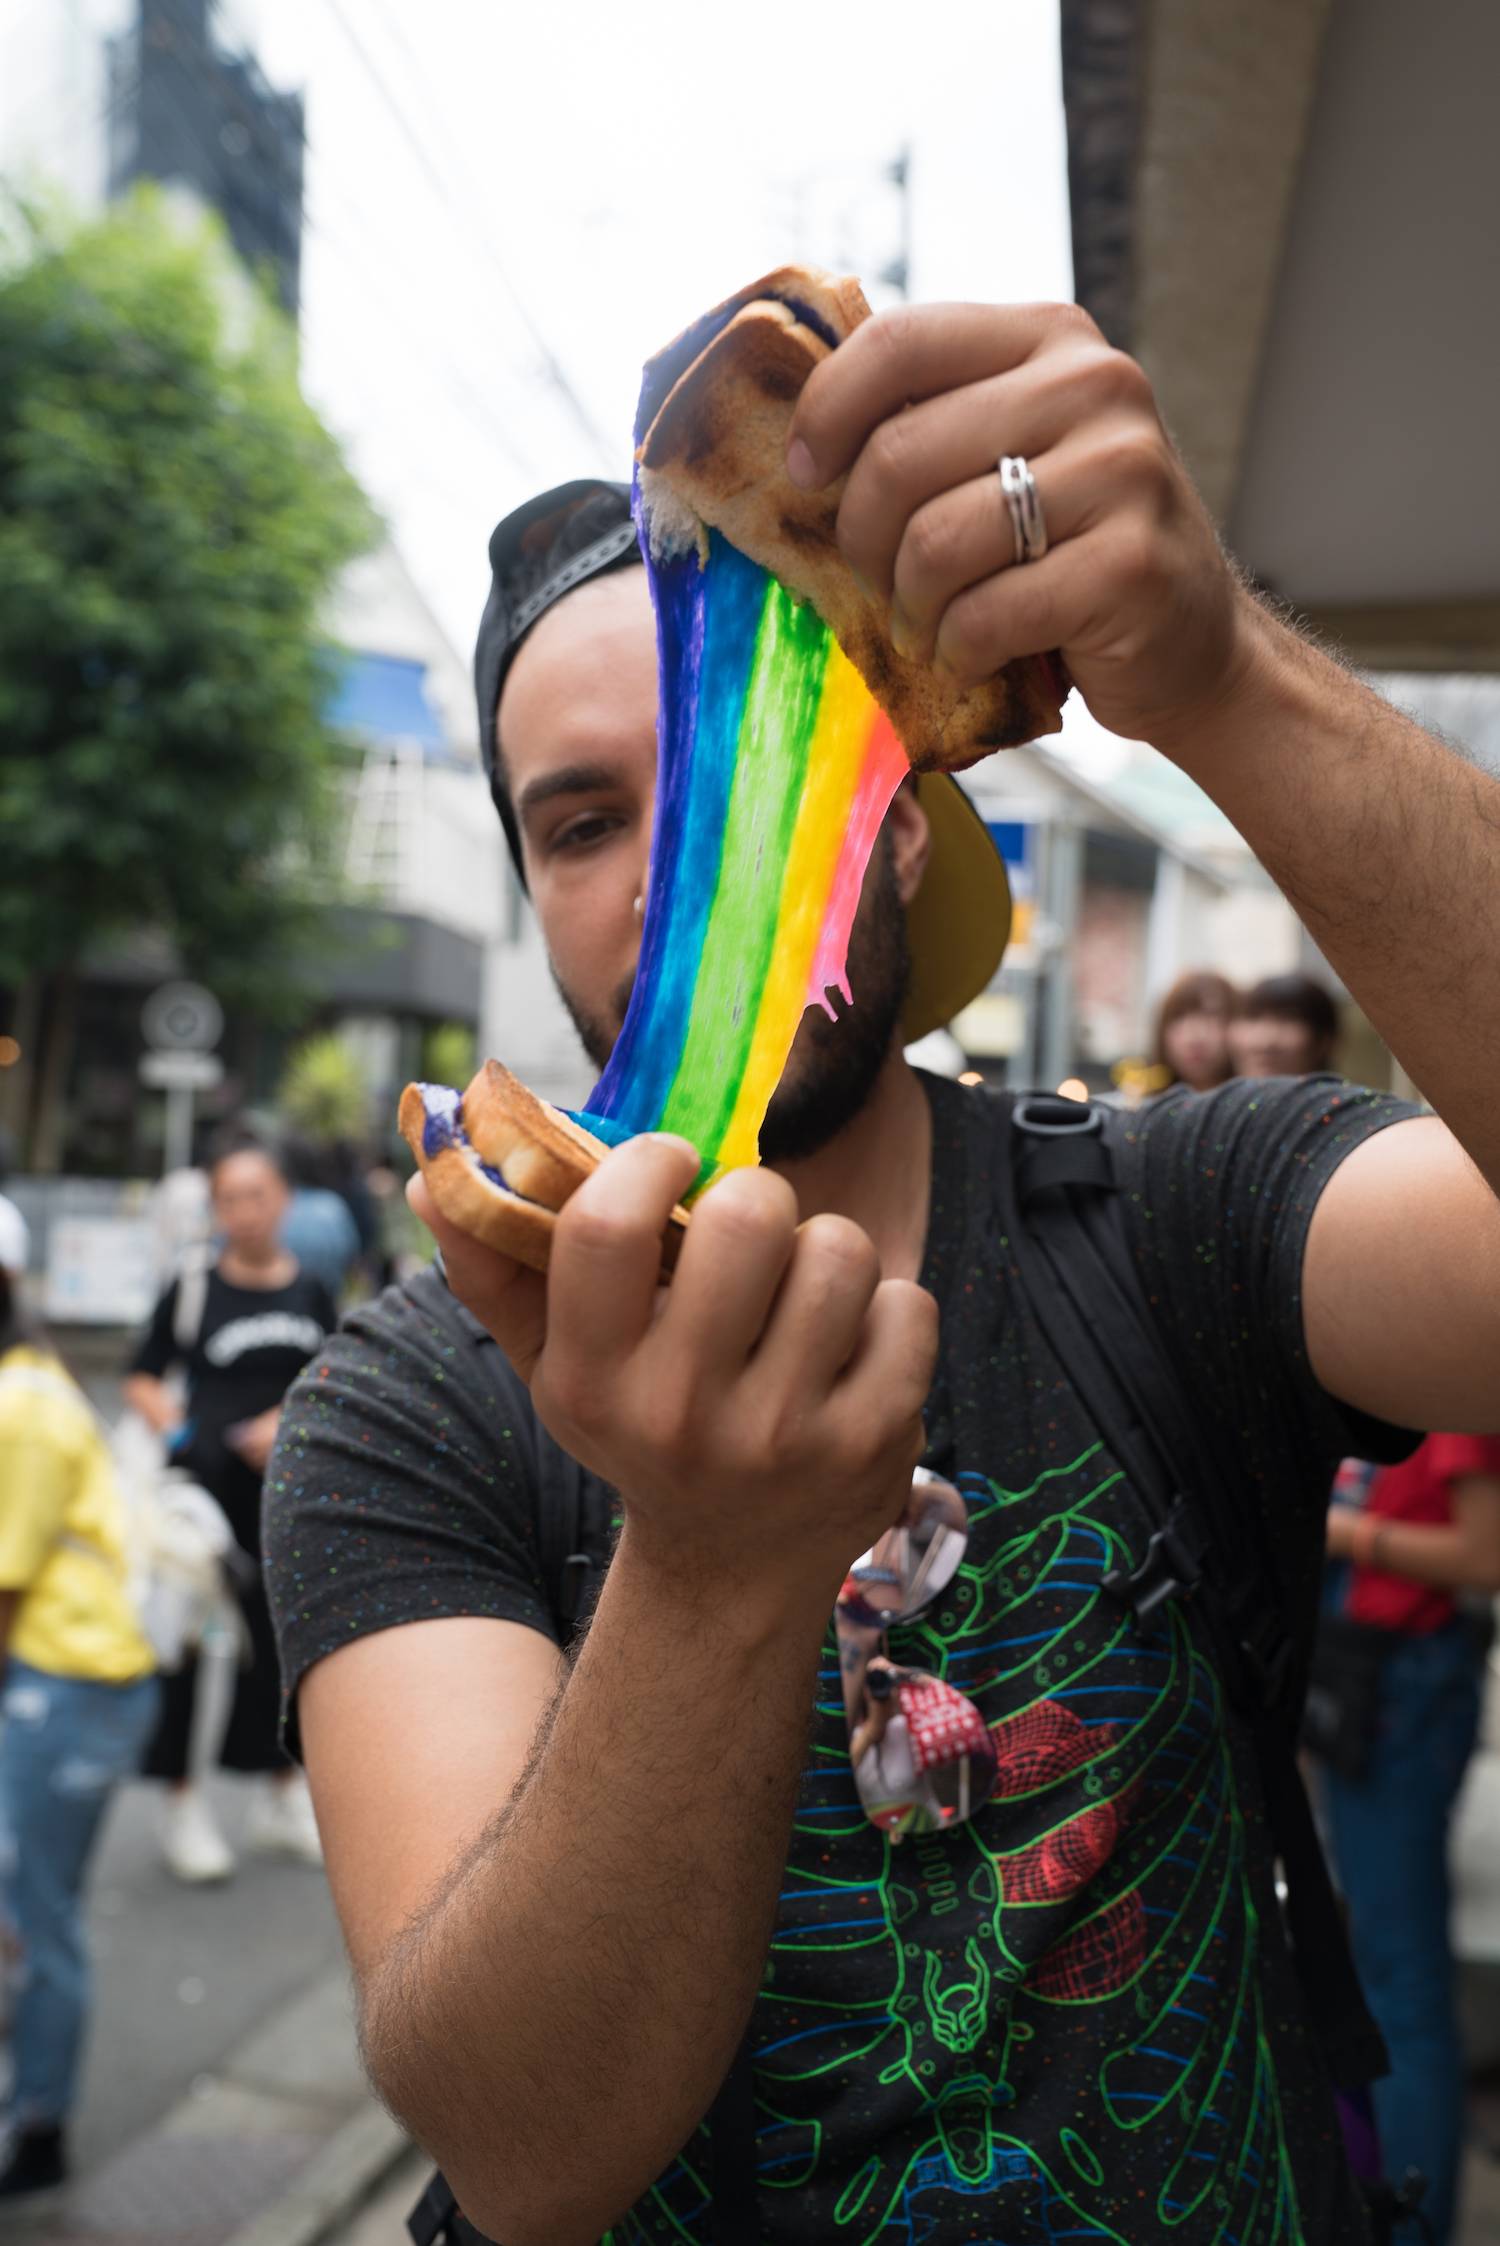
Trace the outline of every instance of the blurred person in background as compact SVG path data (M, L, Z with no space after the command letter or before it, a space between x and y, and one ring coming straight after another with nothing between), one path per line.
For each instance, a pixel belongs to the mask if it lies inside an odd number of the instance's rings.
M29 1231L21 1211L3 1191L8 1169L7 1148L4 1137L0 1134L0 1269L19 1275L25 1272L29 1258Z
M1248 991L1228 1031L1234 1074L1254 1079L1322 1073L1331 1068L1340 1027L1336 1002L1326 986L1311 976L1296 972L1264 978Z
M0 2141L0 2197L12 2198L61 2183L67 2172L66 2129L74 2101L89 2001L89 1971L81 1901L86 1874L113 1787L136 1772L156 1718L158 1695L153 1652L134 1615L127 1591L127 1520L108 1447L95 1414L54 1353L22 1320L13 1271L0 1266L0 1714L0 1902L19 1949L19 1993L13 2022L14 2078L6 2134Z
M158 1289L167 1287L191 1262L212 1260L212 1218L207 1170L201 1158L165 1174L153 1188L147 1203L147 1219L151 1230L154 1277Z
M214 1229L222 1246L209 1277L198 1331L188 1347L178 1339L178 1280L160 1298L125 1383L124 1401L168 1440L170 1456L208 1490L223 1509L245 1562L235 1583L249 1654L239 1667L220 1759L226 1768L262 1778L262 1791L249 1828L253 1847L320 1862L317 1830L304 1784L277 1744L278 1680L274 1641L260 1573L260 1489L286 1389L336 1326L335 1306L322 1279L304 1270L283 1242L290 1188L271 1149L240 1132L224 1141L209 1169ZM170 1785L162 1838L164 1859L176 1877L190 1883L228 1878L234 1857L190 1769L198 1664L192 1659L163 1680L163 1717L147 1756L146 1774ZM176 1367L186 1374L186 1410L166 1377Z
M291 1190L281 1230L281 1243L306 1275L319 1281L336 1305L363 1252L362 1232L348 1198L335 1181L334 1154L297 1135L282 1140L282 1155Z
M1213 1090L1236 1074L1230 1051L1230 1033L1240 1000L1233 984L1225 976L1210 970L1188 970L1173 983L1159 1003L1152 1051L1153 1081L1160 1090L1181 1083L1198 1092Z
M1464 2124L1464 2069L1449 1941L1448 1841L1452 1812L1478 1737L1490 1601L1500 1592L1500 1436L1431 1434L1408 1460L1380 1468L1348 1460L1337 1479L1328 1524L1329 1571L1311 1695L1311 1744L1320 1755L1327 1825L1364 1989L1389 2047L1392 2072L1373 2086L1386 2172L1397 2181L1412 2167L1428 2179L1421 2209L1439 2246L1452 2236Z

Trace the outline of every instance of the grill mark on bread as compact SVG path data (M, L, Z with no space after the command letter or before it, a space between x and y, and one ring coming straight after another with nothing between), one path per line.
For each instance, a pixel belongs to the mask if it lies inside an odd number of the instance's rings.
M802 378L784 365L768 359L757 364L752 369L752 379L763 394L778 402L791 402L799 397L803 384Z
M820 551L826 546L826 532L818 525L809 523L790 513L783 513L779 519L779 527L782 534L791 543L801 548L813 551Z
M872 631L862 636L859 647L859 666L871 691L879 701L884 689L888 688L894 678L894 666L886 643L878 633Z

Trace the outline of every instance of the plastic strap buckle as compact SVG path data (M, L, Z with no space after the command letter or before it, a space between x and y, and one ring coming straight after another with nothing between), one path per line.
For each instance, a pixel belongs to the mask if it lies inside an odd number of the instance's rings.
M1105 1591L1132 1609L1139 1625L1150 1632L1162 1607L1171 1599L1192 1596L1202 1580L1202 1563L1189 1541L1185 1530L1186 1512L1182 1499L1178 1498L1166 1523L1151 1534L1144 1558L1135 1569L1114 1568L1101 1579Z
M1017 1100L1012 1110L1012 1121L1016 1128L1039 1137L1079 1136L1103 1131L1103 1111L1091 1102L1086 1104L1051 1094L1027 1094Z
M590 1555L584 1552L573 1552L564 1559L560 1589L560 1603L562 1618L570 1624L576 1621L581 1611L589 1579L594 1563Z

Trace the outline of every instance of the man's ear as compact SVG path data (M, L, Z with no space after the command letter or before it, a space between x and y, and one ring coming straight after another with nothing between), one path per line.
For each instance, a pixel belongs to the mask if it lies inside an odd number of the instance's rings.
M918 794L916 778L912 774L899 786L886 815L885 825L897 889L903 907L908 906L917 893L927 866L931 844L930 826Z

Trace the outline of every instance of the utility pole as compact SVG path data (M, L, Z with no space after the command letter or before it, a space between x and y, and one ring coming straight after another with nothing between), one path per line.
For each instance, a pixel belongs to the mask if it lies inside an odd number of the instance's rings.
M880 279L903 299L909 298L911 291L911 181L912 149L908 141L888 167L886 176L897 192L900 216L899 227L899 251L880 274Z

